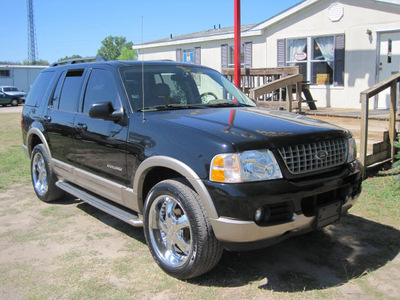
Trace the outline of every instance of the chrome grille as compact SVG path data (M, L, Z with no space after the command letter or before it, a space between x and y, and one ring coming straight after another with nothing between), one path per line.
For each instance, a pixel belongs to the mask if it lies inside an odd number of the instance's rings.
M346 161L347 153L347 139L337 139L335 140L330 140L307 144L304 144L286 147L281 148L279 151L290 172L294 174L302 174L310 172L322 170L342 164Z

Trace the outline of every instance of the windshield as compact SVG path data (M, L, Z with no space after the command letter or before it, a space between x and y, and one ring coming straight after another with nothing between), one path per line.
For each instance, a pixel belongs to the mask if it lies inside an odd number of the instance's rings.
M19 90L15 87L5 87L3 88L4 92L12 92L17 91Z
M222 75L216 71L211 69L193 66L193 67L170 65L144 65L142 75L142 66L121 67L121 75L133 109L137 111L142 110L174 109L197 108L216 106L256 106L253 102Z

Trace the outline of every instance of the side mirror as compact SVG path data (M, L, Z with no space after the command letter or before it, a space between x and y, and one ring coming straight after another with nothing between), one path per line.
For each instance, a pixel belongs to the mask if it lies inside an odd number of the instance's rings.
M89 117L98 119L102 119L116 122L121 120L122 119L124 115L124 111L122 107L118 110L114 110L114 109L111 102L98 102L100 103L96 103L92 104L89 110Z

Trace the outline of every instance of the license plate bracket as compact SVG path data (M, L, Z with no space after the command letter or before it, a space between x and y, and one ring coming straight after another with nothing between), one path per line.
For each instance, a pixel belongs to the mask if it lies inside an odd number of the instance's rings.
M315 227L317 228L321 228L333 223L334 223L340 220L341 215L342 201L338 201L336 202L321 206L316 208L316 212Z

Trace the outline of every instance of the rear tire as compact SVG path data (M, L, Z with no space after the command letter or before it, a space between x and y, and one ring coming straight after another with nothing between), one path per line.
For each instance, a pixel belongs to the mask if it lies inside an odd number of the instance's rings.
M146 240L153 257L160 267L168 274L179 279L187 279L199 276L211 270L219 261L223 251L222 246L216 238L214 234L209 220L203 205L197 193L187 185L178 179L173 180L166 180L155 185L149 193L145 205L145 217L144 228Z
M53 201L58 200L64 195L64 192L56 186L57 178L52 169L49 163L49 159L44 147L43 144L39 144L34 147L32 152L31 159L31 175L33 187L36 194L39 199L45 202L49 202Z

